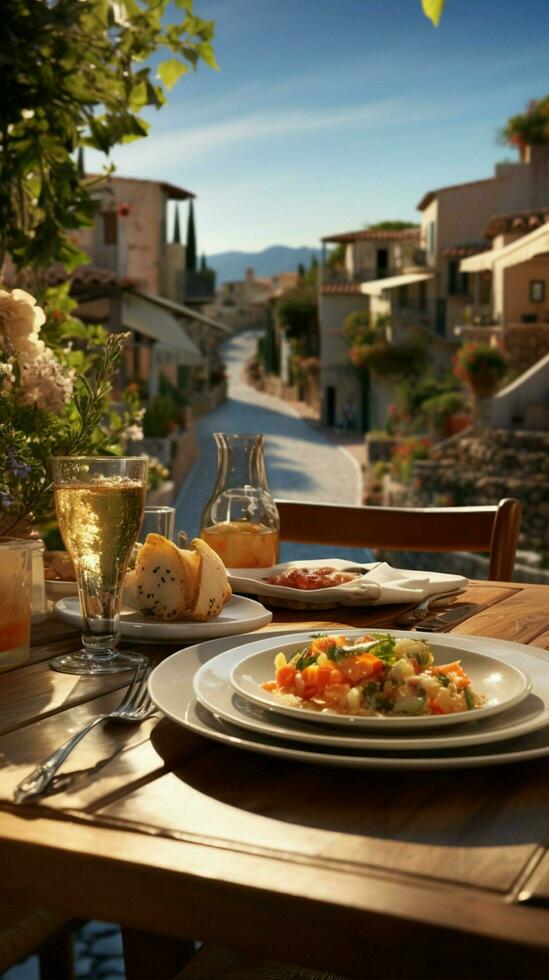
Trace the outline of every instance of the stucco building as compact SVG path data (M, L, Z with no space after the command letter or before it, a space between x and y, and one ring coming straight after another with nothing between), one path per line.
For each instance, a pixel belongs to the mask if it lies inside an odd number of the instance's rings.
M421 228L389 233L384 241L376 229L329 236L323 242L345 245L344 265L334 273L324 266L320 285L321 379L324 420L329 424L341 424L343 407L351 401L357 406L357 418L362 429L384 427L387 408L394 395L394 382L370 379L369 391L359 380L349 364L346 347L340 334L344 317L356 310L369 311L372 320L385 315L388 319L387 337L397 344L405 341L412 328L424 335L435 368L450 364L451 355L466 334L463 324L477 320L526 323L545 318L549 285L542 255L530 257L527 270L509 262L506 269L486 257L493 241L496 250L510 245L524 230L519 227L520 214L525 222L539 220L539 213L549 208L549 147L528 147L521 162L497 164L493 177L428 191L417 205L421 215Z
M132 338L126 345L124 367L125 382L136 381L146 384L149 396L156 394L161 373L175 385L187 383L189 371L207 379L218 365L217 346L219 338L228 332L225 327L203 313L201 307L211 296L201 295L200 272L187 269L185 245L177 239L168 241L168 207L179 208L182 202L192 201L194 194L167 182L112 176L97 183L98 208L93 226L72 233L73 240L89 256L90 264L80 268L72 275L72 291L79 304L77 314L90 323L101 322L114 331L129 330ZM62 268L50 270L50 282L61 281L67 276ZM177 233L179 220L174 224Z

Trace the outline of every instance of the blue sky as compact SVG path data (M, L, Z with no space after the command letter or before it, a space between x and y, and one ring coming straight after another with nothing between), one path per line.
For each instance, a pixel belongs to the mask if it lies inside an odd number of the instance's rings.
M151 136L113 152L119 174L171 181L195 192L199 250L210 254L231 249L259 250L272 244L315 245L322 236L386 218L417 219L416 204L427 189L491 175L494 163L515 153L496 144L496 132L509 116L521 110L529 99L549 93L549 0L448 0L438 30L423 15L417 0L195 0L195 13L216 22L215 48L220 72L203 67L183 77L170 94L167 107L150 114ZM95 170L100 158L89 152L86 164Z

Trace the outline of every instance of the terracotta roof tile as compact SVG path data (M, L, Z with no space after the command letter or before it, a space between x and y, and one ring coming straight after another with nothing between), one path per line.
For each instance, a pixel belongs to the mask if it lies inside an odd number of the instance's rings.
M49 285L58 285L70 279L73 285L78 286L87 286L91 285L104 286L124 286L134 284L133 281L127 278L119 278L114 271L93 265L80 266L69 274L62 264L55 264L48 269L46 275L46 280Z
M463 243L450 246L443 249L441 254L445 257L458 258L463 258L484 252L490 248L490 244L487 242L467 243Z
M549 206L543 208L531 209L493 216L490 220L486 229L485 234L487 238L493 238L500 234L519 231L525 234L534 230L543 224L549 221Z
M331 283L327 283L321 286L321 293L327 295L350 295L354 294L359 295L361 294L361 282L333 282Z
M420 227L416 227L406 229L396 230L366 229L336 234L324 237L321 241L329 243L348 243L356 241L369 240L398 241L419 241L420 235Z

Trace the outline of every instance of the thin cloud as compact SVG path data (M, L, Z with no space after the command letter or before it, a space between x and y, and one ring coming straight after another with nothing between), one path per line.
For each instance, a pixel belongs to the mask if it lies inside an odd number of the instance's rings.
M425 119L432 114L404 101L386 100L344 110L256 113L223 122L181 130L177 132L156 136L152 134L143 142L133 143L117 150L112 157L116 165L137 174L151 174L153 165L156 173L160 160L164 171L175 164L180 165L204 155L210 156L213 151L253 141L275 140L294 134L304 135L327 130L337 131L384 125L400 125Z

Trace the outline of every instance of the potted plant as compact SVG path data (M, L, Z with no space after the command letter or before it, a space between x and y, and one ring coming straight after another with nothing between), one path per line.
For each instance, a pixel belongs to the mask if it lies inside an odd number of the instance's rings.
M497 390L507 370L507 362L505 356L499 348L484 344L466 343L460 350L456 356L454 363L454 374L470 387L477 400L490 398Z
M521 159L525 159L526 146L549 144L549 95L539 100L531 100L525 111L510 118L501 134L502 141L518 148Z

